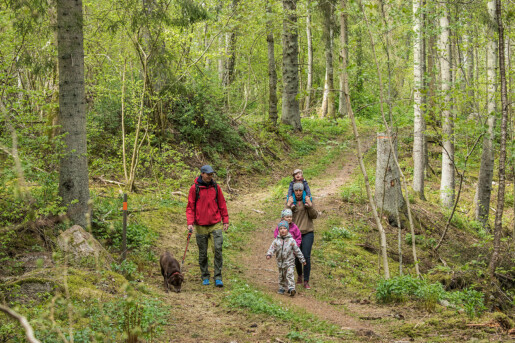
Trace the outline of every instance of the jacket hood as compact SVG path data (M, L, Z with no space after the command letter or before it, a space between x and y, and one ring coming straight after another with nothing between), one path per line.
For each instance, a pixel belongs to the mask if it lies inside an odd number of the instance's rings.
M201 176L199 176L195 178L194 183L200 185L198 186L202 186L206 187L214 184L214 180L210 180L212 181L209 183L204 182Z
M279 234L278 237L279 238L283 239L284 240L290 238L292 238L291 234L288 232L286 236L284 236L284 237Z

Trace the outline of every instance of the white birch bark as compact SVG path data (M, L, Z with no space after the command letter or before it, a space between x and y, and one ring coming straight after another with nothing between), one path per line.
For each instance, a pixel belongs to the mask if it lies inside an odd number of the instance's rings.
M489 39L487 43L487 110L488 114L487 125L487 131L483 138L483 147L479 174L475 198L475 219L480 222L486 230L489 226L488 221L492 188L492 184L494 168L494 147L496 100L496 59L495 24L495 1L488 1L487 7L489 15L488 34Z
M425 161L424 146L425 140L424 136L425 127L425 123L423 111L423 97L422 92L424 83L423 76L423 63L422 59L423 55L422 51L423 47L422 32L422 16L420 12L421 6L421 0L413 0L414 43L414 130L413 155L414 166L413 177L413 188L421 200L425 199L424 194L424 181Z
M439 39L439 48L441 52L440 62L441 80L441 90L444 98L443 102L442 111L442 166L440 192L440 198L441 202L444 207L452 207L454 202L455 184L455 178L453 162L454 158L454 128L453 117L450 109L451 101L451 85L452 81L451 68L451 48L448 12L446 5L442 5L442 15L440 18L440 27L441 31Z

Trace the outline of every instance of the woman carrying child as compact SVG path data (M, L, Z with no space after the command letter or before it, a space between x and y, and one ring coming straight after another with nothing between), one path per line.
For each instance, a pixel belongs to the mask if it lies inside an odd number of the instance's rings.
M295 206L292 210L293 214L292 220L298 227L301 233L302 241L300 248L306 261L303 267L299 260L295 262L298 278L297 283L299 284L303 283L306 289L311 289L309 283L310 277L311 261L310 259L312 247L314 240L314 229L313 220L318 217L318 213L309 197L303 196L304 190L304 185L301 183L294 183L293 188L295 199Z

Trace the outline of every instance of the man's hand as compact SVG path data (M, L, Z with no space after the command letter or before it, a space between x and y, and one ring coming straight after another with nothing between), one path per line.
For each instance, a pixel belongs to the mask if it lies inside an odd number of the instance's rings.
M224 222L223 227L224 232L227 232L229 225L229 223L225 223Z
M266 259L269 260L271 257L271 255L266 255Z
M193 230L194 226L192 225L188 225L187 227L189 232L193 232Z

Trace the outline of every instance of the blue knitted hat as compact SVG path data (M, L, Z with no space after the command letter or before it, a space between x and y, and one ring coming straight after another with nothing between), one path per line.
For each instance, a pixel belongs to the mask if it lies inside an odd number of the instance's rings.
M284 227L288 229L289 232L289 223L287 221L283 220L279 222L278 226L279 230L281 227Z

